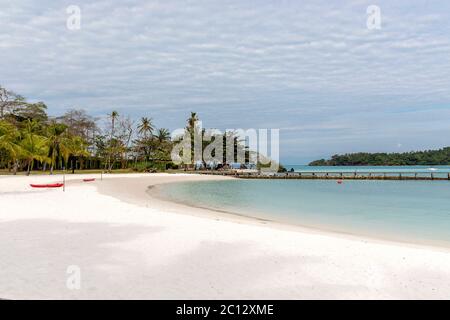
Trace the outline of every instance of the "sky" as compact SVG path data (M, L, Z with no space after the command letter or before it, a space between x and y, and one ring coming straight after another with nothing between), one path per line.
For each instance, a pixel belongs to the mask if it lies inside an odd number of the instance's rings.
M45 101L51 115L59 115L71 108L81 108L102 119L112 109L136 119L145 116L154 118L156 126L173 130L182 126L192 110L197 112L205 127L224 129L239 128L246 129L255 128L280 129L280 156L283 164L301 164L338 153L357 152L395 152L439 148L450 145L450 1L413 0L385 1L296 1L238 0L90 1L73 0L54 1L0 0L0 84L34 101ZM71 4L80 7L80 29L68 29L66 20L72 16L66 10ZM368 27L367 22L374 16L366 10L372 4L380 9L379 28Z

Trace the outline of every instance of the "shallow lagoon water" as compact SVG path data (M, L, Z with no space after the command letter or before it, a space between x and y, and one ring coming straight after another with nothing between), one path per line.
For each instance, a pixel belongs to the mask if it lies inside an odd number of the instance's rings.
M237 180L192 182L163 185L160 189L163 195L173 200L193 206L197 206L286 223L391 240L450 246L450 181L404 181L346 180L340 185L334 180L255 180L235 179Z

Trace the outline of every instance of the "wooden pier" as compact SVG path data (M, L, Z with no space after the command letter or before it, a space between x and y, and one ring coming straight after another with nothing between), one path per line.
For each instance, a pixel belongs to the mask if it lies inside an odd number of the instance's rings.
M412 180L423 181L450 181L450 173L422 172L372 172L357 171L355 172L337 172L307 171L297 172L271 173L243 173L236 171L197 171L196 173L215 175L224 175L247 179L302 179L345 180L403 180L408 181Z

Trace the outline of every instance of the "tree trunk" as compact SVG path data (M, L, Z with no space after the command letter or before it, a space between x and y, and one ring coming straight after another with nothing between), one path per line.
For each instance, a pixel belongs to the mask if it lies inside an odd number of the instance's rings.
M16 175L17 173L18 167L18 163L17 159L14 163L13 168L13 175Z
M29 176L31 172L31 168L32 162L33 160L29 161L28 161L27 176Z
M109 164L108 171L110 174L112 171L112 169L114 165L115 161L113 161Z

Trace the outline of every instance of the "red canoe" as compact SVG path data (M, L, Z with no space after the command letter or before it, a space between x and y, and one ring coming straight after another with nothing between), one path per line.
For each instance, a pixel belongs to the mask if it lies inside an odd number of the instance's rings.
M95 178L87 178L82 180L85 182L91 182L95 181Z
M65 184L61 183L55 183L51 184L30 184L31 187L36 188L58 188L63 186Z

